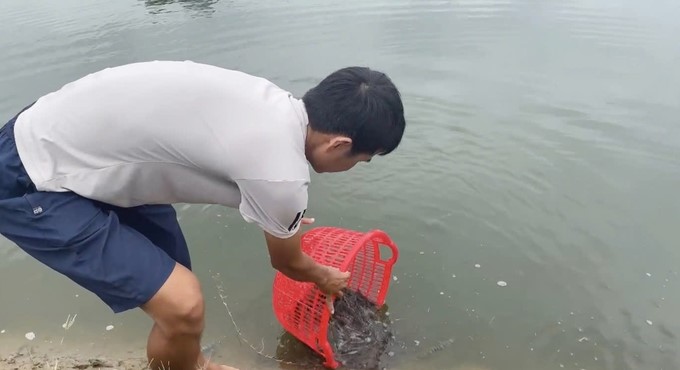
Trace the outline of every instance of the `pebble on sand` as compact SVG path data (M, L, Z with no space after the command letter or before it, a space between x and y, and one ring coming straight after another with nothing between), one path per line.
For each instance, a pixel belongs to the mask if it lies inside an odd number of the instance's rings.
M35 334L33 332L29 332L25 334L26 339L31 340L31 341L35 339Z
M647 271L646 276L651 277L652 275L652 274L648 272Z
M654 323L650 320L646 320L646 322L648 325L652 325Z
M479 264L475 264L475 268L479 268L482 266Z
M0 330L0 334L4 334L6 332L3 328L3 330Z
M114 326L112 325L108 325L106 328L107 331L113 330L114 328Z
M497 284L498 286L503 287L507 286L507 282L500 280L502 281L498 281Z

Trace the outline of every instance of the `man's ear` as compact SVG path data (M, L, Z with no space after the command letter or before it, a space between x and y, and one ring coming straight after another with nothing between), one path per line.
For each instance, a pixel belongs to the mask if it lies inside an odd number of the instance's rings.
M352 139L348 137L344 136L335 136L330 140L328 148L332 150L343 149L350 149L352 144Z

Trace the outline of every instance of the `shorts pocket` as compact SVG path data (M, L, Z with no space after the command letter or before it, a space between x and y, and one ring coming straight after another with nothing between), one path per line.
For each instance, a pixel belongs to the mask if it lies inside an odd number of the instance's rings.
M23 197L26 205L24 212L26 219L30 221L27 225L35 233L36 245L42 245L48 248L66 248L75 245L91 236L107 224L108 220L101 209L90 200L71 192L38 192L26 193Z

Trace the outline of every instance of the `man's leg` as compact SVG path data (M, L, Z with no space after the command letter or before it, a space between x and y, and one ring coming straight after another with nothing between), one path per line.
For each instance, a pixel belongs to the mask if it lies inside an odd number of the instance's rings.
M196 277L185 268L178 264L161 249L134 228L120 222L116 212L102 209L89 200L72 193L33 192L20 197L9 198L0 200L0 232L26 252L52 269L61 273L98 296L116 313L141 306L153 319L156 325L149 339L149 355L156 366L174 370L195 369L205 363L199 352L200 337L203 327L203 298ZM211 364L210 369L226 369Z
M235 369L227 366L219 366L206 360L200 351L200 340L204 325L204 301L200 291L199 283L194 274L180 264L176 264L175 268L167 281L155 296L141 308L154 319L155 323L149 336L147 348L147 353L152 369L173 368L188 369L192 366L209 369ZM178 307L172 310L168 307Z
M142 234L166 252L177 263L168 279L152 299L141 307L155 322L148 338L147 355L152 368L166 368L173 363L177 366L185 368L179 361L183 359L194 359L193 364L207 368L212 368L216 366L208 364L200 352L200 341L204 327L204 301L199 283L195 275L190 271L191 263L188 248L174 209L171 205L146 205L138 207L124 208L112 207L118 215L122 223L126 224ZM225 366L220 369L233 369Z
M127 208L116 207L99 203L102 208L115 210L122 224L128 225L142 234L154 244L163 250L168 256L191 271L191 260L189 250L184 235L177 219L177 214L175 208L171 205L166 204L150 205L145 205Z

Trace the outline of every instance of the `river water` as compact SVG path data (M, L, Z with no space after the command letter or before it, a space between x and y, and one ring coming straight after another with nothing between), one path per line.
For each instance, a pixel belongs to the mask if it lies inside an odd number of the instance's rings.
M533 0L251 1L153 1L5 0L0 3L0 111L5 121L35 98L85 74L116 64L153 59L187 59L238 69L266 77L299 96L333 70L348 65L367 65L389 73L403 94L408 124L402 146L394 153L342 174L313 175L309 213L321 225L385 230L401 249L387 302L399 343L385 364L394 369L678 369L680 324L679 264L680 168L680 4L674 0L633 1L629 0ZM241 345L216 286L220 283L242 335L268 354L300 362L316 360L310 355L290 349L271 310L272 272L260 230L243 222L235 211L217 206L177 205L207 302L206 343L215 343L216 356L239 367L272 369L285 367ZM23 334L34 331L33 345L119 353L143 350L150 321L138 310L115 316L95 297L30 258L3 238L0 248L0 347L9 351L28 343ZM450 338L455 341L438 352L427 350ZM67 331L61 325L76 313L77 319Z

